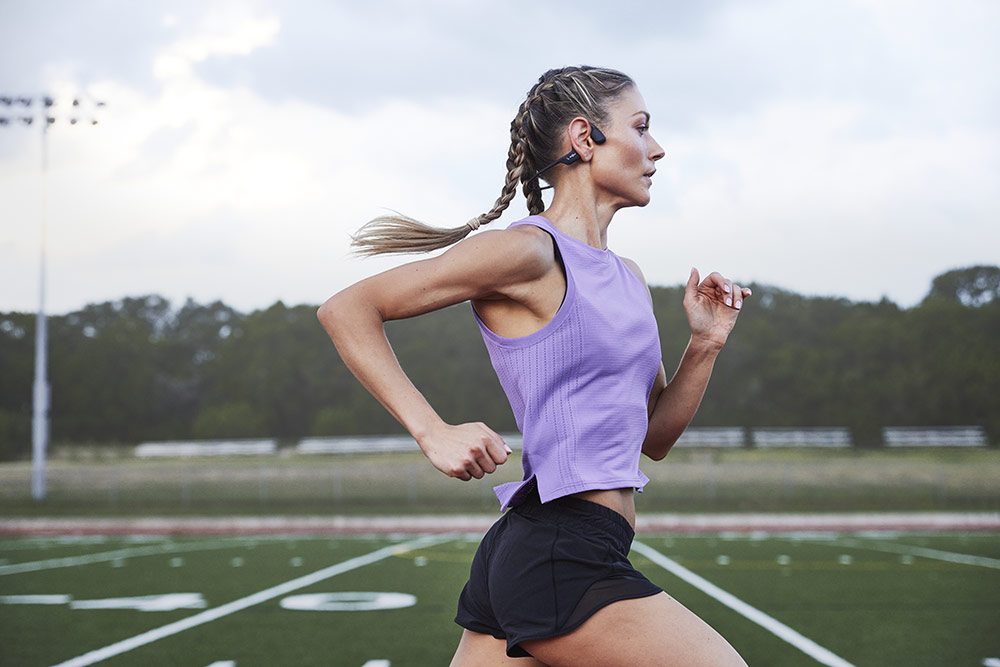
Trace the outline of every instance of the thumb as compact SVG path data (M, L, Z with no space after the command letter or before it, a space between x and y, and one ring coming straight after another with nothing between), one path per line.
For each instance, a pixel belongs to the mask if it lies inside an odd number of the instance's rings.
M685 288L685 292L688 294L692 294L696 291L698 286L700 282L700 274L696 268L692 268L690 275Z

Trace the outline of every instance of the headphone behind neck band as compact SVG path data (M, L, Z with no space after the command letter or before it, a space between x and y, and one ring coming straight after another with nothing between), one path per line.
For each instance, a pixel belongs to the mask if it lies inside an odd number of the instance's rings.
M534 178L538 178L542 173L559 164L570 165L580 160L580 155L574 149L557 159L535 172ZM597 145L605 143L606 137L592 122L590 125L590 136ZM539 188L542 190L554 187L549 185Z

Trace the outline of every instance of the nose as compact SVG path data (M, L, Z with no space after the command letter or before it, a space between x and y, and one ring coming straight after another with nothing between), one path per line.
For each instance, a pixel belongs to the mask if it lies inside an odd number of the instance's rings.
M652 161L657 161L665 156L665 152L661 145L651 136L650 137L651 143L650 148L650 152L649 156Z

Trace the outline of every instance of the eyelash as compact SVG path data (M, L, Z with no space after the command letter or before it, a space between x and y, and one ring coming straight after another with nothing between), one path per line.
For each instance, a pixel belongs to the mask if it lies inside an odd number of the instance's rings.
M648 125L644 124L641 125L637 127L637 128L640 134L641 135L645 134L648 130Z

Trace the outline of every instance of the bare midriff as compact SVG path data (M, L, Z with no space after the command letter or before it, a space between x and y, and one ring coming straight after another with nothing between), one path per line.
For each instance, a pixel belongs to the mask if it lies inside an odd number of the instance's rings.
M598 490L589 490L571 495L575 497L604 506L624 516L632 528L635 529L635 515L634 488L621 488L620 489Z

